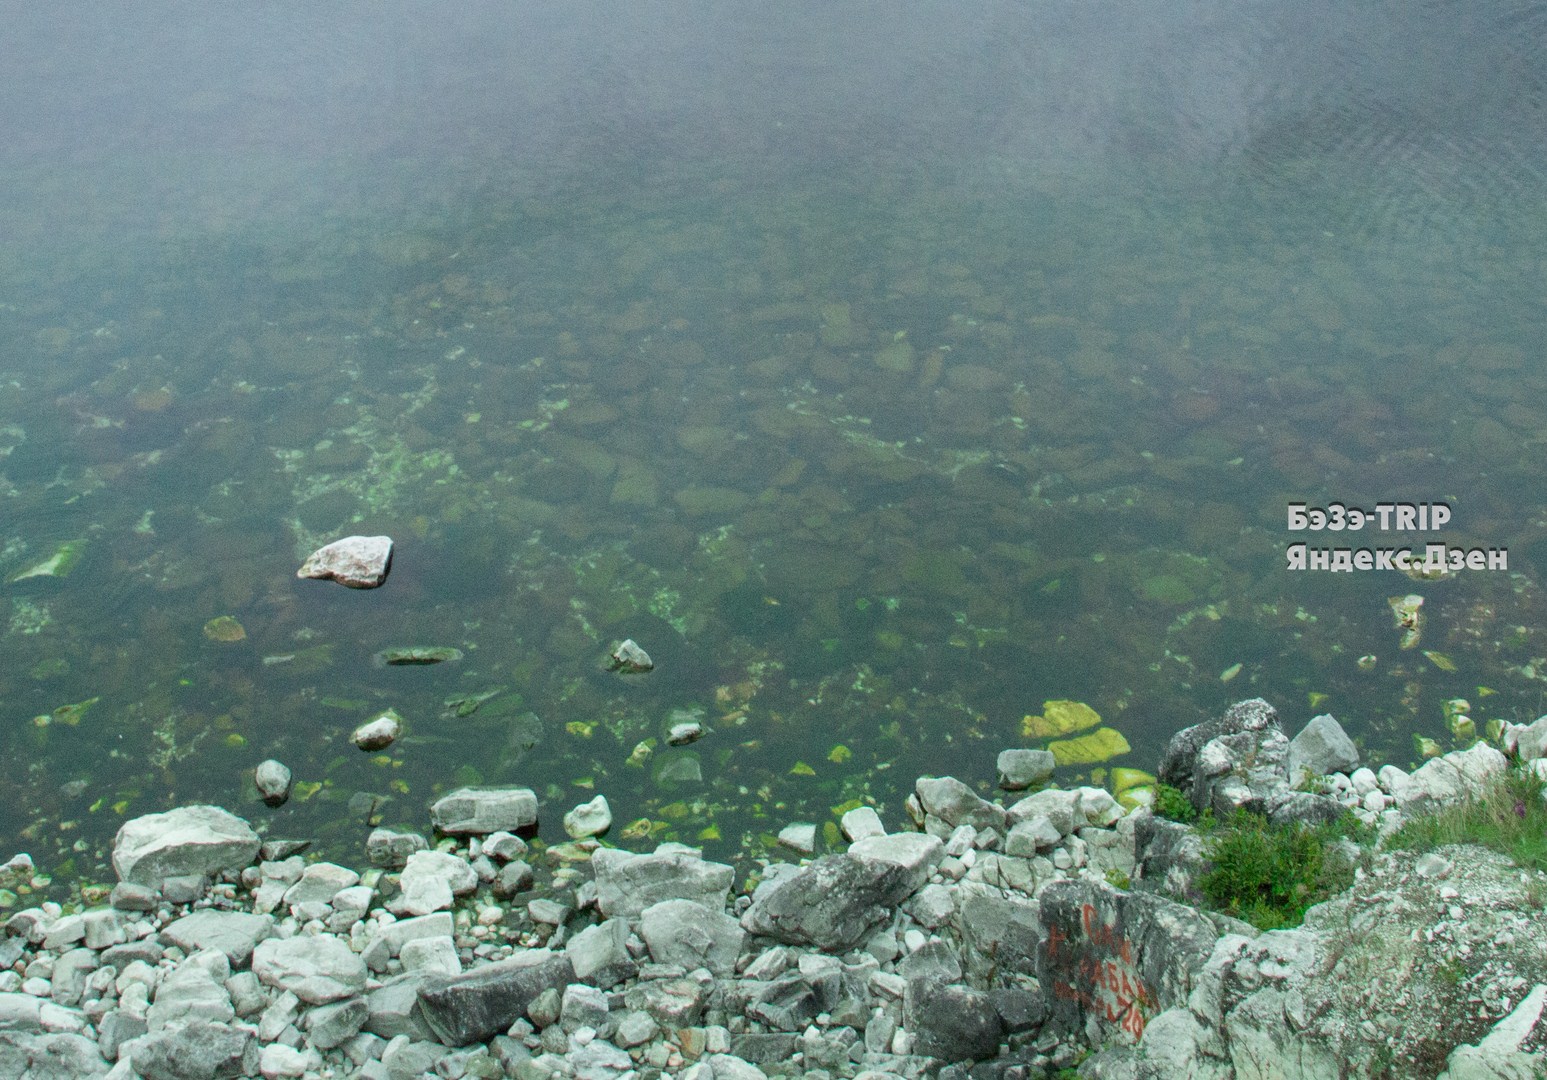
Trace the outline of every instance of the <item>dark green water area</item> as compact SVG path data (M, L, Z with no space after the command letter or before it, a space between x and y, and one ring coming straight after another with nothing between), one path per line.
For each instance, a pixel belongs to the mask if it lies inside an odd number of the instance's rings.
M1289 729L1331 711L1376 763L1416 764L1422 738L1452 747L1457 698L1476 720L1530 721L1547 707L1542 578L1547 566L1547 182L1499 106L1496 128L1307 100L1302 109L1263 112L1211 149L1174 136L1018 152L981 130L955 145L886 132L695 152L600 138L538 168L484 130L368 154L311 147L303 165L270 147L124 141L73 156L39 136L4 157L0 305L0 856L25 849L59 886L112 879L106 855L123 820L185 803L212 801L337 860L356 863L373 824L427 828L429 801L464 783L531 786L543 802L539 841L562 843L562 812L603 792L614 809L609 842L640 850L673 838L750 866L789 822L827 823L863 802L897 825L915 776L952 774L988 791L1000 749L1042 745L1023 720L1056 698L1086 703L1130 748L1112 758L1061 765L1057 783L1110 782L1113 767L1151 770L1170 735L1248 696L1273 701ZM1508 550L1508 567L1416 580L1398 572L1289 572L1284 549L1296 543L1385 547L1434 542ZM1439 533L1290 534L1287 503L1448 502L1453 520ZM307 552L350 533L394 537L392 576L373 592L295 578ZM389 707L404 717L405 735L385 752L359 752L348 733ZM296 772L286 806L265 808L250 777L271 756ZM608 671L608 648L630 637L655 660L648 675ZM1422 596L1421 635L1407 635L1392 599ZM665 728L689 718L709 729L691 746L667 746ZM382 663L388 649L434 649L445 662Z

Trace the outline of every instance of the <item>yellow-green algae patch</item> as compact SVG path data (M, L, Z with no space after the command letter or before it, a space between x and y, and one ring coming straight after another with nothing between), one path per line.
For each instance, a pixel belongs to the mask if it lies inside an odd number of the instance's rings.
M1088 734L1066 740L1054 740L1046 747L1054 756L1056 763L1060 766L1103 762L1130 751L1131 747L1120 732L1110 727L1102 727Z
M1045 701L1042 714L1037 716L1028 715L1022 719L1023 735L1028 738L1045 738L1072 733L1101 725L1101 717L1093 708L1081 702L1060 699Z

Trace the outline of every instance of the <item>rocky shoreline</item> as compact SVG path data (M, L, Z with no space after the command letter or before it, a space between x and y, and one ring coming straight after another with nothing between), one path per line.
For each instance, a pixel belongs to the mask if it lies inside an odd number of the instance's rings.
M1298 929L1264 932L1185 902L1204 863L1199 833L1094 787L1013 792L994 802L954 777L922 777L895 832L868 806L842 816L848 850L766 869L748 893L731 868L674 843L637 855L585 838L535 856L522 838L540 812L535 794L522 788L460 789L431 808L438 844L412 833L376 830L365 871L302 858L302 844L262 840L245 821L217 807L187 807L126 822L113 846L118 883L105 906L69 912L50 902L10 915L0 945L0 1075L175 1080L222 1077L529 1078L744 1080L765 1076L1039 1078L1078 1066L1078 1075L1109 1078L1527 1077L1543 1074L1547 988L1547 882L1478 847L1372 854L1347 892L1312 909ZM1278 821L1321 821L1348 810L1388 834L1410 813L1465 796L1508 768L1507 753L1480 742L1414 770L1360 768L1353 746L1330 716L1317 718L1291 741L1268 704L1256 698L1174 738L1158 773L1201 808L1248 808ZM1501 734L1506 751L1525 762L1543 757L1547 718ZM1043 763L1007 750L1002 784ZM595 801L575 809L578 833L606 823ZM10 886L27 878L31 863L18 855L0 871Z

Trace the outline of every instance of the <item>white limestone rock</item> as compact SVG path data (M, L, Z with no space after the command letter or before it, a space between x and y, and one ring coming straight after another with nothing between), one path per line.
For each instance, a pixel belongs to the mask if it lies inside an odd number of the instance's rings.
M608 802L604 795L598 795L591 800L574 808L564 815L563 822L565 831L573 839L581 839L606 833L612 824L612 816Z
M393 547L392 539L386 536L351 536L331 543L313 552L305 561L297 573L297 577L336 581L351 588L362 589L376 588L383 584L389 572Z
M534 824L537 820L538 800L532 789L512 787L492 787L484 788L464 787L452 791L435 802L431 808L431 817L437 829L449 835L487 834L497 831L518 831Z
M351 733L350 741L362 751L372 752L384 749L391 745L400 737L402 730L402 718L395 710L389 709L375 718L360 725Z
M592 854L592 865L598 890L597 903L602 915L636 917L647 907L666 899L689 899L715 911L723 909L735 872L732 866L704 861L697 851L679 844L662 844L651 854L636 854L616 849L600 848Z
M845 836L852 841L858 841L873 836L885 835L886 831L884 824L874 808L867 806L861 806L845 812L840 819L840 826Z
M706 968L716 975L725 976L732 973L745 941L745 932L737 920L719 910L712 910L690 900L675 899L658 902L645 909L639 916L639 932L655 963L680 966L688 970Z
M112 857L114 868L121 880L157 889L169 877L215 876L226 870L239 870L251 863L258 853L260 839L244 820L217 806L197 805L139 817L123 824L115 838Z
M281 805L289 798L292 780L292 771L282 763L274 759L267 759L256 767L254 775L255 785L266 804L274 808Z
M365 987L367 970L363 959L338 938L324 933L281 939L269 939L258 944L253 953L252 970L264 984L294 993L299 999L309 1004L323 1004L359 994Z

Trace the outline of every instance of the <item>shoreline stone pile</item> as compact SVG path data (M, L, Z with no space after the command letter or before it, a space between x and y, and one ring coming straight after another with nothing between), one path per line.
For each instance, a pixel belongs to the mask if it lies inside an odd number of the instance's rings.
M439 839L379 828L369 838L365 871L303 858L304 844L263 839L242 819L216 806L185 807L126 822L113 845L118 884L104 907L71 913L50 902L12 914L0 939L0 1076L168 1080L238 1077L416 1080L421 1077L746 1080L775 1075L866 1078L1036 1078L1075 1064L1090 1077L1318 1078L1333 1075L1446 1076L1449 1080L1541 1074L1547 998L1547 885L1476 849L1376 855L1347 894L1313 909L1302 928L1267 933L1185 902L1205 861L1198 833L1093 787L1024 791L1049 771L1033 750L1000 761L1006 799L995 802L953 776L919 778L899 831L866 806L842 815L847 850L767 868L751 892L736 892L734 868L677 843L639 854L605 846L592 833L608 820L604 798L569 812L572 841L537 857L522 837L537 822L538 798L523 788L458 789L430 808ZM1255 809L1279 820L1322 820L1345 809L1388 832L1410 811L1461 796L1507 767L1506 755L1483 744L1433 760L1414 772L1365 769L1334 719L1320 716L1291 741L1260 698L1174 738L1160 771L1202 807ZM1516 755L1547 750L1547 718L1504 734ZM29 864L18 855L0 873L25 876Z

